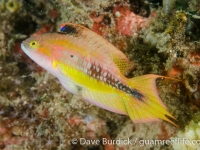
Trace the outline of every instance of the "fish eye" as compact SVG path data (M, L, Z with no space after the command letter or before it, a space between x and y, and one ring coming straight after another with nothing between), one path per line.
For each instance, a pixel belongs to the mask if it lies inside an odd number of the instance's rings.
M30 43L30 47L33 48L37 48L38 46L38 42L36 41L31 41Z

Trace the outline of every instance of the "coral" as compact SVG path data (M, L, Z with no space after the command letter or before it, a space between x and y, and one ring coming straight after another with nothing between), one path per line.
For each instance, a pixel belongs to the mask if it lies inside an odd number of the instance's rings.
M85 24L91 28L93 26L93 22L91 18L90 17L90 13L87 12L97 11L95 10L101 10L101 8L105 8L113 4L114 2L115 1L103 0L105 1L93 0L86 1L84 0L77 1L69 0L56 0L60 3L61 7L61 14L62 22L60 23L59 21L59 24L63 23L64 22L71 22L79 24ZM66 9L67 8L69 9ZM101 14L101 11L100 12Z
M130 36L136 34L137 34L137 32L141 30L141 29L146 27L148 23L148 19L135 14L132 12L131 11L129 7L124 5L123 5L120 4L115 7L114 6L113 13L115 14L116 18L116 30L120 32L122 35L126 35Z
M17 11L18 7L19 8L18 4L16 0L8 0L5 4L6 9L10 12L13 13L16 11Z
M138 124L131 124L130 122L126 122L121 130L116 137L116 139L123 138L123 139L127 139L129 138L132 142L132 144L131 145L120 143L122 144L118 144L116 150L127 149L125 150L130 150L134 147L136 149L142 150L143 149L149 149L152 147L156 148L157 149L166 149L165 145L159 144L148 144L148 142L146 142L146 144L143 142L150 140L164 140L168 139L176 132L176 128L171 128L169 125L160 123L156 123ZM171 148L169 147L168 147L169 149Z
M188 90L192 93L196 91L198 87L198 81L197 76L193 73L189 71L185 72L184 73L185 81L185 85Z
M189 10L194 11L199 15L200 15L200 13L199 9L200 5L199 0L192 0L188 2L188 6Z
M52 29L52 25L50 24L44 24L38 31L33 33L31 36L35 36L39 35L43 33L50 32Z
M183 150L194 149L198 149L200 148L199 144L200 132L200 126L199 117L199 113L197 113L194 117L194 118L198 118L198 120L194 120L193 122L193 120L185 127L184 131L180 131L178 132L176 137L172 137L171 139L176 140L174 139L178 139L182 142L175 142L172 146L174 149L181 150L179 149ZM195 143L192 143L193 142Z
M90 16L94 22L92 28L93 31L102 36L103 36L107 35L106 31L107 29L106 25L103 21L105 16L106 15L102 14L98 16L97 16L96 12L92 12L90 15Z
M176 5L176 1L174 0L163 0L163 10L165 14L169 14L173 13L173 11Z
M200 67L200 53L198 52L191 52L188 56L189 62L194 65L198 67L199 65Z
M1 49L0 53L0 57L1 59L5 59L6 53L6 47L5 49L6 45L5 47L6 43L5 34L3 33L1 29L0 30L0 49Z

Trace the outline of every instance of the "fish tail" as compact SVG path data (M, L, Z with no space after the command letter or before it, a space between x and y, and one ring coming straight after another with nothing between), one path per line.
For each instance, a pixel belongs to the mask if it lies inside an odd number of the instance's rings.
M177 126L173 121L177 120L167 111L167 109L161 100L157 91L156 84L156 79L164 76L162 76L150 74L148 75L147 75L136 77L129 79L129 86L130 86L132 90L131 94L133 95L124 101L127 113L130 117L133 122L136 123L144 123L148 122L159 121L159 118L169 122L174 125Z

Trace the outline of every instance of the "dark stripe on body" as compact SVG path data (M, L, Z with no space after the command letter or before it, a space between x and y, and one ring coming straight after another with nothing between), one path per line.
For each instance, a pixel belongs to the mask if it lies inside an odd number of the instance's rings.
M104 82L110 85L115 88L125 92L126 93L131 94L131 95L139 100L143 101L144 96L135 89L132 89L122 83L114 78L109 72L105 72L104 70L100 65L92 64L90 68L87 68L87 72L86 73L90 76L96 79ZM84 67L86 67L85 65Z

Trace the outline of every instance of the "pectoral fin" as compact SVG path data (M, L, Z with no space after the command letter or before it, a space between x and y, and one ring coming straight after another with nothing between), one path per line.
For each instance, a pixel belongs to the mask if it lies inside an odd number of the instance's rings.
M60 82L64 87L66 89L73 94L77 94L76 95L80 94L80 88L69 76L70 73L71 75L72 70L68 68L66 64L65 66L65 64L58 61L53 61L53 64L54 68L58 70L60 74L61 75L57 76Z
M78 95L79 93L80 95L80 88L78 88L78 86L74 83L67 80L59 79L61 84L62 84L64 88L68 90L70 93Z

